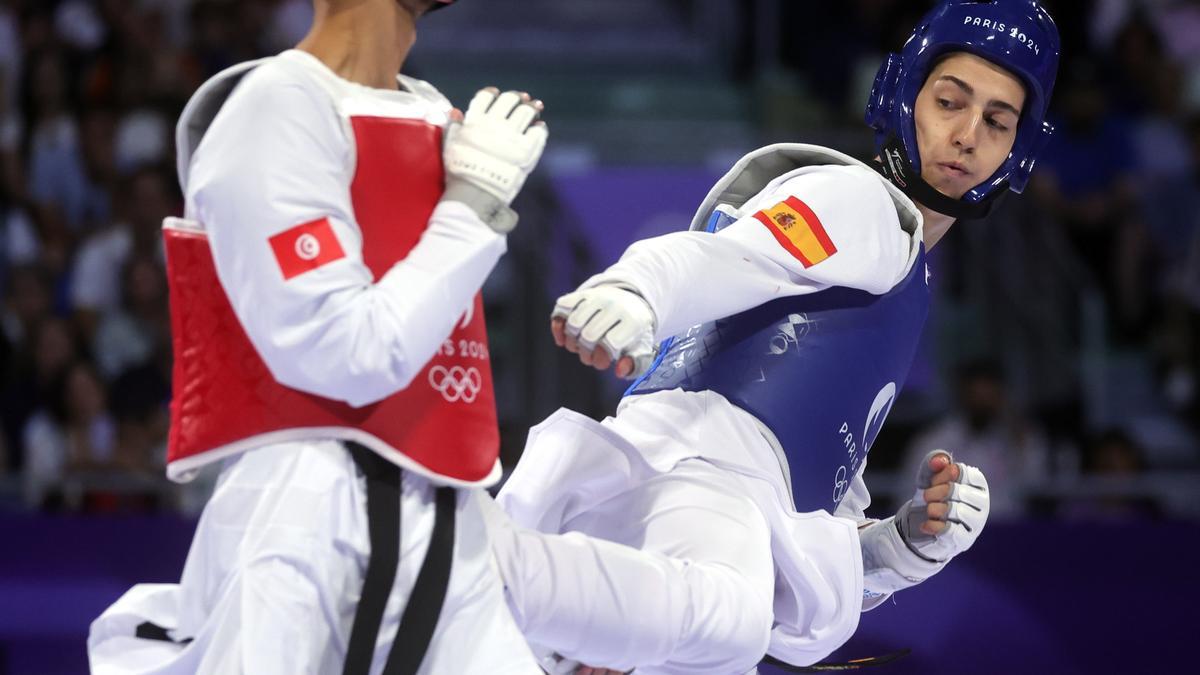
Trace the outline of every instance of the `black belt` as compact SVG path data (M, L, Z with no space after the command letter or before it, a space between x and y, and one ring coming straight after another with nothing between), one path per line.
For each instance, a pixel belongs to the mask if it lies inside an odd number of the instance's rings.
M400 556L401 469L360 444L347 442L346 447L366 479L370 555L348 647L342 675L368 675L384 611L391 593ZM442 487L436 489L435 519L428 549L403 613L382 675L412 675L417 672L432 640L445 598L453 559L457 494L454 488Z

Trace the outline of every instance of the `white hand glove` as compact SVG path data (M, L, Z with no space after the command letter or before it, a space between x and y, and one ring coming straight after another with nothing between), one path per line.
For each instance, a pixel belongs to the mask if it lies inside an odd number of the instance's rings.
M447 176L447 189L444 198L462 201L475 210L494 229L504 232L511 230L516 222L515 215L508 207L537 163L545 146L548 132L545 124L538 121L541 110L541 101L530 101L515 91L500 93L490 87L476 92L461 122L452 122L447 128L444 152L444 163Z
M943 502L950 507L944 518L934 518L946 521L947 527L935 536L921 532L920 525L930 518L923 491L931 486L933 472L929 466L931 459L938 454L951 455L943 450L935 450L926 455L917 476L917 488L912 499L901 506L895 518L901 536L912 551L928 561L943 562L970 548L984 528L990 508L990 499L986 478L978 468L958 462L959 479L950 484L950 492Z
M943 450L934 450L923 459L914 497L903 505L895 516L863 527L859 530L864 572L864 611L874 608L892 593L918 584L940 571L951 558L969 548L983 529L989 510L989 499L986 479L977 468L958 463L959 477L956 482L943 484L950 486L946 498L938 502L950 506L944 518L932 518L945 521L946 527L937 535L926 534L919 529L925 521L931 519L923 491L933 486L934 473L929 465L937 454L951 455Z
M613 284L596 286L566 294L558 299L551 318L566 318L565 331L567 335L578 339L580 348L589 352L600 346L610 355L614 363L625 357L631 357L634 368L625 377L631 380L645 373L653 361L655 354L654 334L656 319L650 306L641 295L626 287Z

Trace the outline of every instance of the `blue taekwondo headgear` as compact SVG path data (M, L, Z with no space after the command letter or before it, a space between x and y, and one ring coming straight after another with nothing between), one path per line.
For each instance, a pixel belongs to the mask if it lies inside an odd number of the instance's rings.
M994 199L1008 190L1023 192L1037 157L1054 131L1045 118L1059 62L1060 39L1054 20L1035 0L944 0L921 20L899 54L892 53L878 71L866 110L865 120L876 132L876 147L883 165L882 172L907 194L937 211L958 217L975 218L985 216ZM917 97L938 58L950 52L967 52L988 60L1018 77L1026 87L1026 101L1010 156L992 176L967 192L959 201L946 197L920 179L921 166L915 131L914 110Z

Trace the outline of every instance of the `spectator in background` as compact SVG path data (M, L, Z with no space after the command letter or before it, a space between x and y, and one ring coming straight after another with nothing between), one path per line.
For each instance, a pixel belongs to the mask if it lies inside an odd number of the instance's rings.
M1164 356L1166 374L1165 391L1168 400L1184 419L1191 423L1194 431L1200 433L1200 209L1180 213L1176 217L1190 225L1190 241L1183 247L1181 264L1167 284L1167 300L1166 325L1161 345ZM1200 113L1196 113L1187 123L1187 146L1191 154L1191 183L1193 191L1200 192Z
M0 0L0 99L14 100L17 93L16 88L23 57L23 48L18 17L9 5L9 0Z
M17 18L6 0L0 0L0 203L4 202L6 193L9 199L13 198L18 192L12 183L14 170L19 163L18 153L21 142L22 129L14 106L19 97L18 86L22 70L23 54L21 37ZM0 224L0 232L4 226Z
M170 396L169 384L155 364L146 364L124 371L110 386L111 410L117 426L115 461L122 470L152 478L159 484L165 483L162 476L166 463L166 445L169 422L168 403Z
M178 196L166 170L155 167L144 167L122 181L121 193L116 202L117 219L108 227L89 237L78 251L71 277L71 297L77 320L85 339L94 340L103 313L116 310L121 302L121 275L127 261L136 256L162 261L161 225L164 218L178 212Z
M1154 291L1153 314L1156 331L1151 345L1163 375L1163 391L1169 405L1185 419L1195 421L1196 380L1193 314L1197 305L1188 301L1189 280L1193 277L1188 268L1196 263L1200 217L1200 126L1188 121L1183 104L1183 69L1172 62L1158 70L1153 81L1153 111L1138 121L1136 131L1140 206L1146 221L1153 254L1152 275L1149 279Z
M1133 130L1135 166L1140 210L1147 223L1161 277L1156 280L1155 287L1160 289L1171 275L1178 274L1196 225L1195 214L1200 213L1200 187L1196 180L1196 170L1182 101L1183 71L1178 65L1164 62L1144 84L1150 92L1148 112L1136 120Z
M89 234L101 228L111 220L112 199L118 185L118 176L115 157L114 140L116 133L116 116L113 109L102 106L94 106L86 109L82 114L80 125L81 133L81 151L85 172L88 182L88 206L85 232Z
M1115 429L1109 429L1097 435L1086 444L1082 464L1084 475L1097 478L1124 479L1134 479L1145 471L1145 465L1143 451L1132 438L1122 431ZM1151 496L1127 496L1119 493L1102 496L1078 498L1062 505L1058 510L1059 517L1075 520L1136 520L1159 517L1162 509ZM1123 487L1129 484L1129 480L1109 483L1109 487Z
M1062 118L1031 184L1040 207L1063 228L1066 236L1089 270L1095 284L1104 289L1107 301L1114 314L1115 335L1128 341L1138 337L1145 326L1146 290L1138 275L1145 255L1143 232L1135 210L1136 198L1133 161L1134 155L1130 127L1124 120L1110 113L1108 101L1095 65L1077 61L1067 72L1059 99Z
M20 346L27 343L35 327L43 320L50 316L52 308L52 280L44 268L34 265L19 265L11 268L2 286L4 290L3 301L0 305L0 331L5 341L14 346Z
M1012 409L1007 397L1004 378L1000 366L989 360L976 360L963 365L957 374L955 410L937 423L918 433L909 446L901 475L916 475L923 458L930 449L938 448L953 452L956 460L979 467L987 476L991 494L991 517L1000 519L1020 517L1028 513L1022 490L1029 481L1044 477L1050 468L1050 454L1044 434L1031 422Z
M11 270L0 314L0 341L7 345L8 359L0 385L0 421L13 456L11 466L18 469L21 464L21 434L27 419L42 401L52 382L76 354L75 343L68 324L51 318L51 278L43 268L29 266Z
M0 67L0 277L7 265L17 262L29 262L40 255L40 242L32 222L21 207L25 201L26 189L23 164L21 160L22 128L5 84L6 72Z
M70 473L105 469L114 466L116 439L116 425L107 408L107 392L93 368L84 361L75 361L54 382L46 405L29 420L24 433L24 443L27 455L24 476L24 495L27 504L34 507L56 506L62 495L63 481Z
M261 56L261 54L246 54L246 43L239 43L237 39L235 22L230 20L230 15L238 13L241 9L237 6L241 3L218 0L200 0L193 5L191 16L192 51L205 78L246 59Z
M102 315L93 343L93 351L98 369L105 380L111 382L124 372L140 366L153 366L170 356L170 325L165 276L156 256L140 255L132 258L125 265L121 275L121 305Z
M165 163L171 159L173 122L178 110L169 109L172 97L183 99L199 84L194 73L185 73L186 64L164 40L161 15L155 12L129 13L121 17L121 53L114 62L115 76L109 93L122 114L117 122L114 141L115 161L119 170L127 174L142 166Z
M88 206L89 186L84 168L71 79L63 54L57 51L46 50L31 55L27 63L23 86L28 129L28 174L30 196L54 226L51 232L45 232L43 236L65 245L63 228L70 232L78 232L84 227Z
M1106 55L1104 86L1106 96L1118 113L1130 117L1136 117L1149 111L1154 73L1165 63L1166 59L1162 38L1147 11L1139 8L1131 11L1117 30Z

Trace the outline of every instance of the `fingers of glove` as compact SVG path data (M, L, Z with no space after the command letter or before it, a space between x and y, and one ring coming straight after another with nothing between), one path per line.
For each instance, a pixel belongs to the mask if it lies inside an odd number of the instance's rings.
M540 101L530 101L526 100L515 107L509 116L510 124L521 133L525 132L530 125L537 119L540 114L542 109L542 105Z
M621 379L632 379L643 375L652 363L656 352L651 348L647 348L637 344L631 347L619 348L614 347L609 341L612 331L599 343L606 348L609 353L619 357L615 373Z
M528 96L518 92L509 90L502 93L497 97L487 112L489 116L495 119L505 119L510 118L514 110L523 103Z
M947 515L951 512L953 504L942 502L936 502L927 505L926 510L928 520L941 520L943 521L947 519Z
M950 523L950 527L937 539L938 546L943 550L946 557L951 557L969 549L978 537L983 526L967 528L963 523Z
M565 334L563 347L568 351L572 353L579 353L578 337L570 334Z
M595 359L598 354L603 353L603 350L592 347L586 347L580 343L578 347L578 352L581 363L588 366L594 366L596 362Z
M990 505L990 501L989 492L984 489L962 484L957 484L952 499L953 501L960 502L972 508L977 511L987 511Z
M541 121L536 121L525 130L524 135L526 141L525 146L526 151L525 156L521 161L521 166L528 169L536 160L540 158L546 144L548 136L548 129L546 124Z
M922 488L927 488L939 483L938 478L952 462L952 456L945 450L937 449L929 452L923 459L917 475L917 487ZM944 479L939 482L949 482Z
M499 90L494 87L485 87L476 93L469 104L464 118L473 120L487 113L495 102L499 94Z
M956 467L960 473L956 482L982 489L986 491L988 488L987 480L982 471L975 467L964 463L958 463Z
M609 307L601 310L590 320L579 336L581 344L590 349L602 347L606 350L615 358L620 356L620 349L616 350L606 342L606 334L621 323L621 313Z
M919 528L922 533L931 537L929 538L936 538L942 535L952 524L938 520L927 520L922 523Z
M944 468L934 474L930 483L929 487L955 482L959 478L961 473L957 464L951 462L946 464ZM942 458L936 458L933 462L940 462Z
M567 317L566 326L566 334L571 337L580 338L582 332L586 325L601 312L603 308L594 301L590 299L584 298Z
M958 483L945 483L920 491L923 501L927 503L951 501L954 498L960 487L965 487Z
M552 318L565 318L586 298L582 292L576 291L564 295L558 298L551 315Z
M972 506L959 502L950 502L930 505L929 510L930 520L940 521L964 527L969 532L974 531L980 524L976 515L981 512Z
M564 317L555 317L551 319L551 329L552 337L556 345L557 346L561 347L565 345L565 325L566 321Z
M612 327L605 337L605 341L617 352L623 352L633 348L640 347L642 342L648 348L653 338L651 333L652 325L639 321L632 317L626 315L620 323Z
M591 300L583 300L566 319L566 335L573 338L584 348L589 351L595 346L594 342L586 342L583 338L583 329L603 312L605 308Z
M592 367L602 371L608 369L615 359L608 350L598 345L592 352Z

